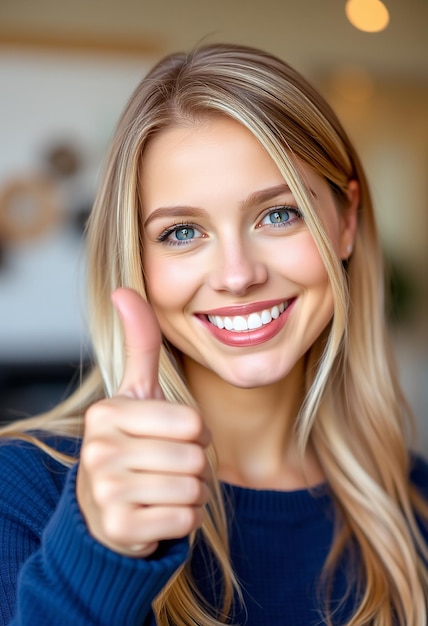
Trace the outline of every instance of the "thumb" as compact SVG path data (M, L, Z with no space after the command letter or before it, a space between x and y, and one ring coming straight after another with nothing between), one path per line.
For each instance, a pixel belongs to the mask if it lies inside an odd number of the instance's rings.
M136 291L126 288L119 288L112 293L111 298L121 318L124 334L124 340L125 362L123 378L117 393L140 399L156 398L161 400L163 396L158 379L159 358L162 339L160 328L154 313L150 306Z

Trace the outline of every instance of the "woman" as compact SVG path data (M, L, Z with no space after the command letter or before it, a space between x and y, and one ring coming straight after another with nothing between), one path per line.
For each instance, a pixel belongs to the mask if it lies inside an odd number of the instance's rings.
M317 92L293 69L265 52L238 46L214 45L163 59L138 86L120 120L88 229L89 300L96 365L78 392L51 413L6 427L1 451L4 477L1 488L3 624L269 624L426 625L428 465L410 454L407 440L408 412L398 385L385 334L382 267L370 196L359 160L338 120Z

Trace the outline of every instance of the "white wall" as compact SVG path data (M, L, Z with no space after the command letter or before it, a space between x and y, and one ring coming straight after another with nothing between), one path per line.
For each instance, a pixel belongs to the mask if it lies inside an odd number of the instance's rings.
M43 152L57 141L70 141L78 147L84 157L84 169L72 179L57 183L63 220L55 228L36 239L23 243L3 243L3 263L0 267L0 361L45 360L78 356L86 341L84 287L84 252L81 239L71 225L71 213L92 200L101 163L117 118L134 87L150 65L140 59L72 55L3 51L0 55L0 196L12 178L24 180L43 172Z

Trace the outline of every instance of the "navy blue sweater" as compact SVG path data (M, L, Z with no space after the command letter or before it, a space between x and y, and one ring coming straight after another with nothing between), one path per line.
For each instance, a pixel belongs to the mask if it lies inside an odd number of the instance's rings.
M155 555L148 559L127 558L105 548L91 537L80 512L75 495L76 466L68 470L31 444L19 443L0 444L0 485L0 623L18 626L147 626L155 624L150 604L173 573L189 556L188 539L163 543ZM333 531L333 506L327 488L321 487L313 492L303 490L290 492L258 491L224 484L224 489L231 520L231 550L234 566L243 589L245 608L236 607L235 624L252 626L314 626L322 623L319 576L332 541ZM197 545L191 563L200 590L209 601L215 602L217 583L208 570L209 556L205 547ZM351 564L344 559L335 576L332 594L333 607L337 606L345 592ZM428 497L428 465L420 460L415 460L411 479ZM335 617L335 623L343 625L357 598L352 593ZM78 443L67 440L58 440L55 447L71 454L78 454Z

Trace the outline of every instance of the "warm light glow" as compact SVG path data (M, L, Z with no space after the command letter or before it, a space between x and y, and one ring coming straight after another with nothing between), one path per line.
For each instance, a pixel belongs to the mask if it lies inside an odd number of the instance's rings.
M351 104L360 105L368 102L373 94L375 86L369 73L363 67L357 66L343 65L335 70L331 75L329 79L330 87L337 96L342 100Z
M385 29L389 22L389 12L385 5L379 0L348 0L345 9L347 17L351 24L358 29L367 32L378 32Z

